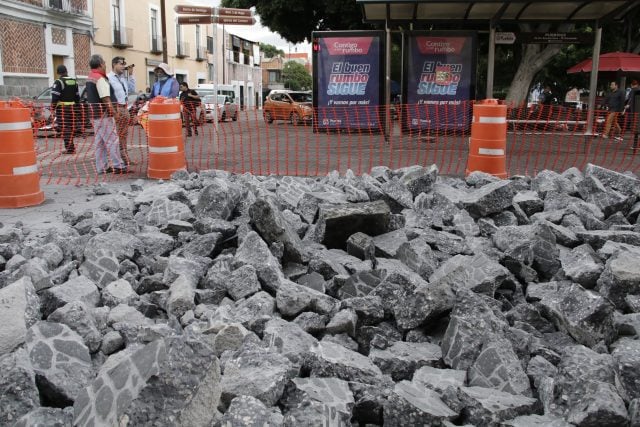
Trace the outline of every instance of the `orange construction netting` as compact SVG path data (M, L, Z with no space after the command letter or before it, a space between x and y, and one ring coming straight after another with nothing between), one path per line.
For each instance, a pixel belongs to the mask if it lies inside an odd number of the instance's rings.
M190 137L184 127L187 170L194 172L210 169L220 169L239 174L317 176L336 170L342 173L349 169L356 174L368 173L373 166L385 166L395 169L407 166L436 164L443 175L464 176L467 159L472 101L456 105L393 105L386 133L384 108L337 107L314 112L314 119L300 122L285 113L271 122L264 117L263 110L254 108L241 109L235 118L227 117L220 122L212 112L198 111L190 121L197 123ZM560 172L572 167L583 168L588 162L622 172L628 171L639 173L640 157L637 153L640 116L636 113L617 116L619 128L613 126L609 138L602 138L608 111L595 111L594 135L586 135L586 111L568 107L535 105L508 108L506 154L508 175L534 175L545 168ZM80 184L122 179L122 174L100 174L96 169L94 141L95 130L90 114L94 106L84 104L68 108L46 118L33 106L33 129L36 152L43 180L47 183ZM117 116L118 124L115 128L120 140L125 140L130 163L127 178L146 176L148 157L145 113L138 111L137 106ZM65 139L72 139L75 154L65 154ZM343 128L330 128L333 119L346 124ZM349 126L350 121L371 124L365 127Z

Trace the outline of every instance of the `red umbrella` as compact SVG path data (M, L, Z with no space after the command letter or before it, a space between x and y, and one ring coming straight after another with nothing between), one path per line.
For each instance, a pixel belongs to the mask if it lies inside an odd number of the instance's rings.
M640 55L626 52L613 52L600 55L598 71L601 72L615 72L619 71L624 72L640 72ZM592 59L589 58L573 66L567 70L568 74L583 72L587 73L592 71Z

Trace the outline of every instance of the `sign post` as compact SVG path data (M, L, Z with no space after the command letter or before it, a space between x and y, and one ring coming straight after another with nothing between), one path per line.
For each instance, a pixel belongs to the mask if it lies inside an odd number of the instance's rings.
M205 15L213 15L213 8L211 7L194 6L184 5L177 5L174 7L174 11L179 14Z
M511 32L496 32L495 35L495 44L514 44L516 40L516 36L515 33Z
M218 7L215 14L219 16L253 17L253 13L250 9L246 9L228 8Z
M243 16L213 16L213 23L223 24L230 25L252 25L256 23L255 18L251 16L247 17Z
M203 15L197 15L195 16L180 16L176 19L179 25L192 24L212 24L214 16L213 18L210 14L209 16Z
M245 25L254 25L256 21L252 10L248 9L227 8L217 7L209 7L185 5L177 5L173 8L177 14L189 14L194 16L179 16L177 19L178 25L203 24Z
M515 43L532 44L592 44L595 36L591 33L578 33L556 32L547 32L541 33L523 32L519 33L509 32L495 32L495 44L511 45Z

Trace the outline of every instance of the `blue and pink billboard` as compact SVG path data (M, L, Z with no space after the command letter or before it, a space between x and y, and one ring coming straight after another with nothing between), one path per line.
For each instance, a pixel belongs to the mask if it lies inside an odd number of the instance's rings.
M313 60L314 74L313 97L315 116L314 130L338 130L342 129L359 130L381 130L383 122L384 87L383 82L384 31L346 31L344 32L313 32Z
M403 117L403 128L413 131L432 130L465 130L469 128L471 117L471 106L469 101L475 98L476 46L476 37L474 33L454 34L443 34L419 32L410 32L407 38L408 44L405 64L406 76L404 80L405 110Z

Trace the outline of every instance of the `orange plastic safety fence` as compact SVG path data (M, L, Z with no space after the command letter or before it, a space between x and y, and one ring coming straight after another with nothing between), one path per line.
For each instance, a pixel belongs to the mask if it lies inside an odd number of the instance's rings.
M468 156L472 102L462 102L455 105L423 104L393 105L387 127L386 108L337 106L316 111L312 121L296 121L289 112L247 108L222 121L216 120L223 115L208 111L193 118L197 132L183 128L187 169L196 172L209 169L222 169L234 173L318 176L337 170L343 173L350 169L357 175L367 173L373 166L387 166L394 169L414 165L436 164L443 175L464 176ZM148 164L147 115L133 108L119 109L110 125L94 120L102 115L101 105L60 106L48 115L31 104L39 168L46 182L74 184L93 183L135 177L146 177ZM587 111L561 106L509 106L507 113L506 161L508 175L533 175L544 169L563 171L574 166L582 169L588 162L619 171L639 172L640 157L637 153L640 116L636 114L618 115L608 138L602 137L609 111L595 111L593 134L587 132ZM112 152L129 159L127 174L99 173L96 164L96 144L117 144ZM110 157L108 163L113 170L118 167ZM65 155L71 143L75 151ZM96 123L100 139L96 143Z

